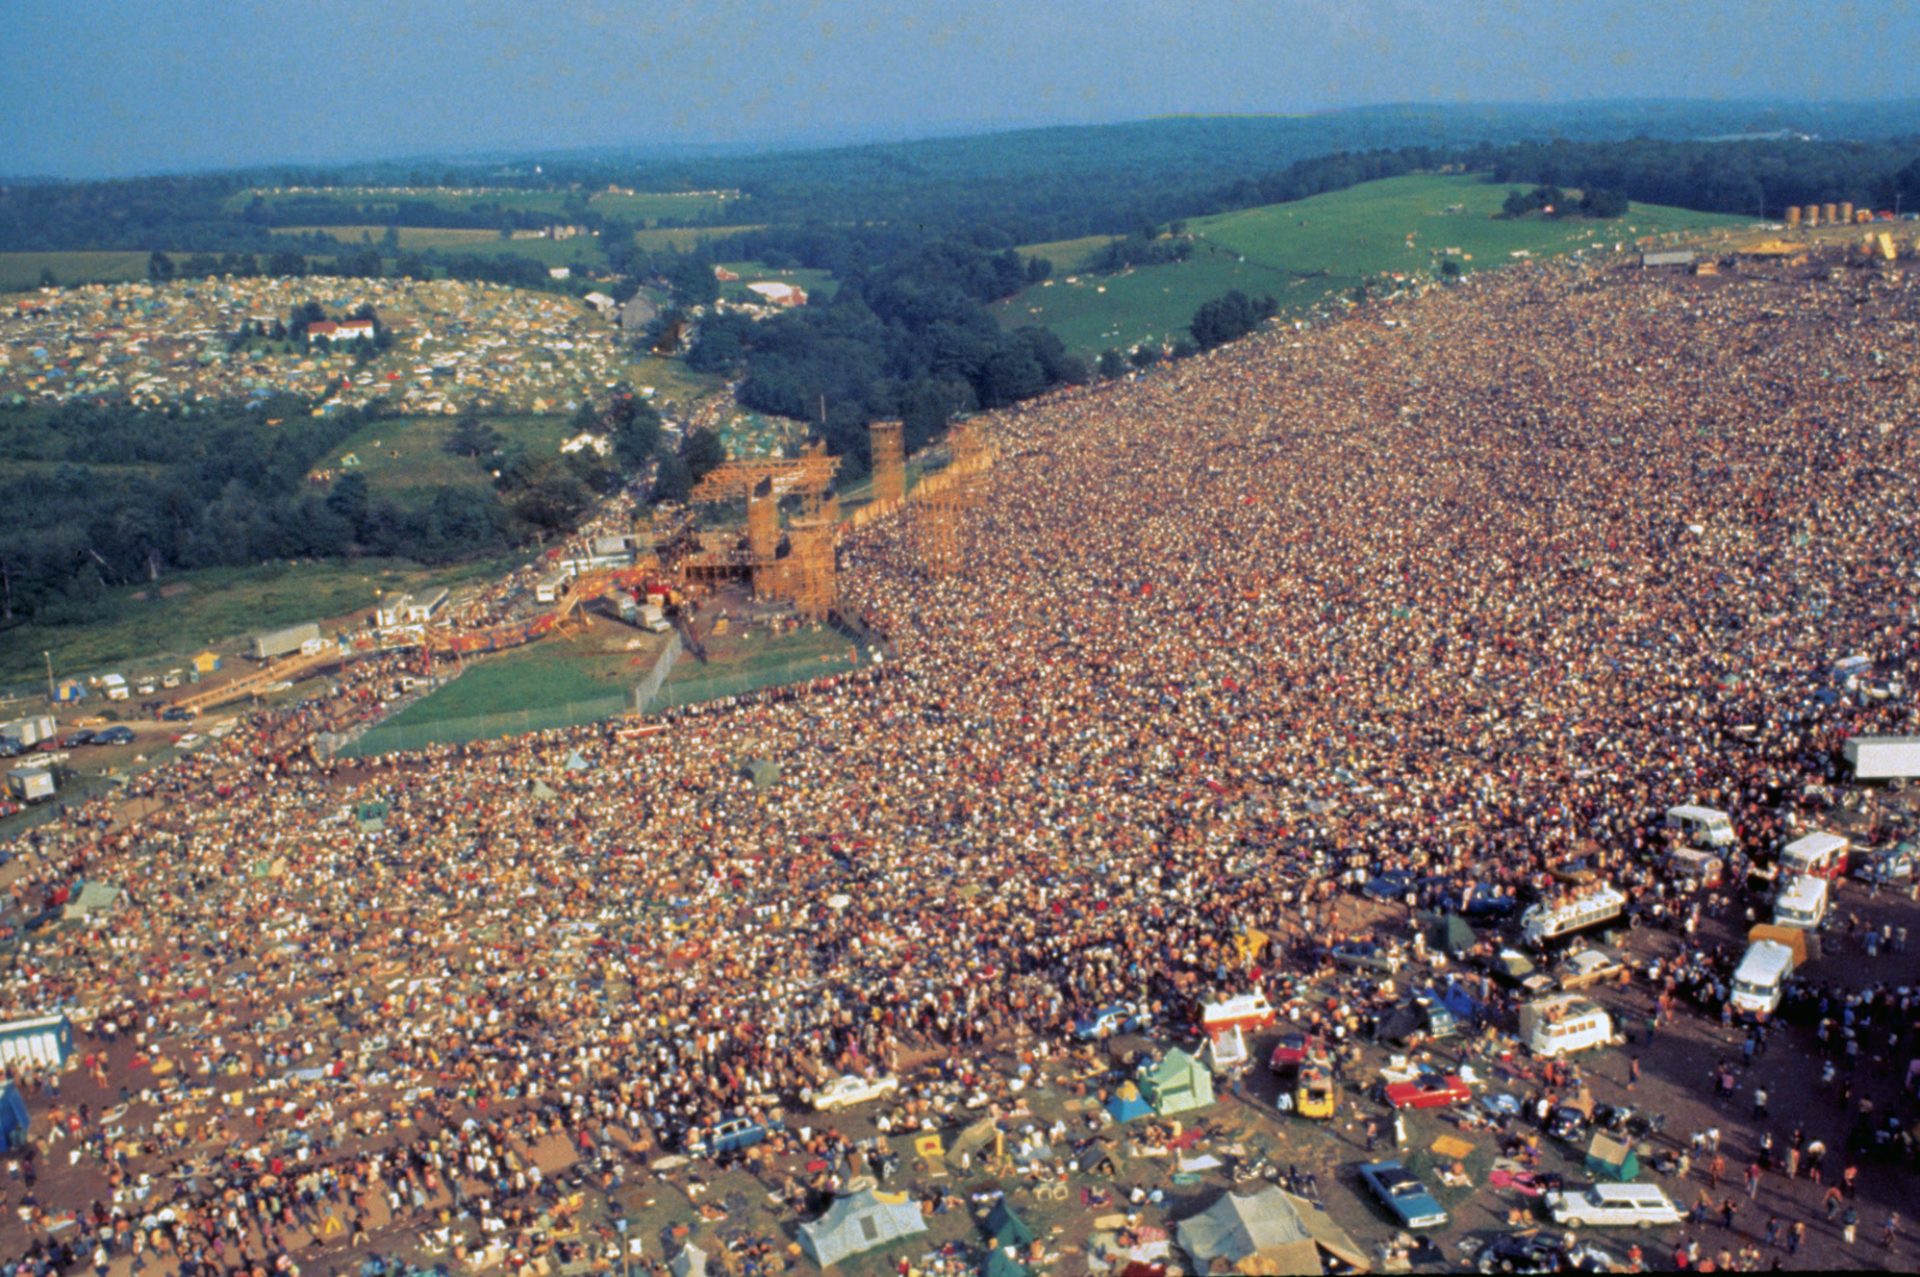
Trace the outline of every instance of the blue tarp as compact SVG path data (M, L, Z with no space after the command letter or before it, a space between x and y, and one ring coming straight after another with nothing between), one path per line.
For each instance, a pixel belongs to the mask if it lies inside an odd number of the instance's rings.
M30 1128L30 1118L22 1096L17 1086L9 1083L0 1092L0 1147L11 1150L24 1145L29 1138Z

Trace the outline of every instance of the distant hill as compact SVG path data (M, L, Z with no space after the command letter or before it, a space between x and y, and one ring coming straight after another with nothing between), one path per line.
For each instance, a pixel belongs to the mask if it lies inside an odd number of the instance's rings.
M1041 325L1058 335L1072 350L1089 354L1150 340L1177 341L1200 304L1233 289L1276 298L1283 311L1317 307L1369 280L1391 288L1393 274L1433 279L1449 259L1463 272L1510 264L1521 254L1537 257L1604 249L1652 235L1746 225L1751 220L1645 204L1632 205L1628 216L1614 220L1496 219L1508 188L1470 175L1419 175L1382 180L1303 200L1194 219L1184 225L1193 247L1187 261L1140 267L1109 275L1073 272L1105 242L1099 239L1023 247L1022 254L1052 259L1055 275L994 308L1003 326ZM1077 247L1080 262L1065 260Z

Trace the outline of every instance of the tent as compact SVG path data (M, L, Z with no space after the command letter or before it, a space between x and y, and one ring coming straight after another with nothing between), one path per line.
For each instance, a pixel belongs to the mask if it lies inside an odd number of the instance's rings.
M708 1256L706 1252L689 1241L680 1250L668 1264L668 1269L673 1277L706 1277Z
M1108 1101L1106 1106L1109 1114L1116 1122L1124 1122L1151 1115L1154 1110L1141 1096L1140 1088L1130 1081L1122 1084Z
M0 1149L13 1150L25 1144L30 1135L30 1118L22 1096L17 1086L8 1082L0 1092Z
M1468 987L1460 981L1450 978L1443 988L1429 987L1418 991L1435 1004L1445 1007L1459 1022L1471 1023L1481 1010L1481 1004Z
M1429 913L1422 915L1421 921L1428 943L1453 956L1457 956L1471 951L1477 943L1478 938L1471 925L1456 912L1443 915Z
M756 791L765 791L780 779L781 770L778 764L768 760L756 759L748 762L741 768L741 774L751 781Z
M1159 1064L1142 1067L1139 1078L1141 1094L1159 1115L1168 1115L1205 1107L1214 1103L1211 1075L1194 1057L1175 1047Z
M1641 1169L1637 1155L1629 1144L1619 1141L1604 1133L1594 1133L1584 1160L1585 1169L1591 1174L1623 1182L1631 1181L1637 1178Z
M567 772L577 772L591 770L591 765L578 750L574 750L570 754L565 765Z
M557 792L543 780L534 780L530 787L530 793L536 800L550 800L557 797Z
M1221 1260L1230 1271L1247 1274L1318 1276L1322 1271L1319 1247L1282 1190L1270 1185L1250 1197L1225 1192L1207 1210L1181 1221L1175 1230L1179 1248L1187 1254L1195 1273L1212 1273Z
M1030 1245L1035 1240L1035 1234L1022 1218L1009 1207L1004 1198L995 1204L986 1221L985 1228L997 1247L1022 1247Z
M883 1194L867 1189L836 1199L820 1219L800 1226L802 1251L824 1268L859 1254L927 1230L920 1208L904 1195Z
M62 916L64 921L85 921L110 912L121 901L122 893L120 888L105 883L87 882L82 887L77 896L65 905Z

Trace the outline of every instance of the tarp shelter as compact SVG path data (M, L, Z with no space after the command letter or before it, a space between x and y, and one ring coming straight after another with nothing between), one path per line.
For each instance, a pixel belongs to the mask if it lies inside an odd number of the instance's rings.
M829 1267L851 1257L927 1230L920 1208L905 1195L881 1194L868 1188L836 1199L820 1219L800 1226L800 1242L803 1252L822 1267Z
M11 1151L25 1145L30 1135L30 1118L23 1098L16 1084L8 1083L0 1091L0 1149Z
M64 704L76 703L86 699L88 692L86 685L78 679L66 679L59 682L56 691L56 702Z
M668 1263L668 1268L673 1277L706 1277L708 1256L706 1252L689 1241Z
M49 1015L16 1020L0 1024L0 1064L27 1063L54 1066L63 1065L73 1050L73 1032L70 1020L64 1015Z
M1152 1115L1154 1110L1142 1097L1139 1087L1130 1081L1122 1084L1108 1101L1106 1107L1109 1114L1116 1122L1124 1122Z
M1036 1237L1029 1225L1002 1199L995 1204L986 1221L985 1228L998 1247L1023 1247L1031 1244Z
M106 883L86 882L77 896L66 904L63 911L63 921L86 921L98 916L103 916L117 906L123 894L120 888Z
M1471 951L1477 943L1478 938L1471 925L1459 914L1449 913L1444 915L1432 914L1423 915L1422 922L1428 943L1451 955L1457 956Z
M578 750L571 752L565 765L568 772L578 772L591 770L591 765Z
M529 788L533 798L541 800L550 800L557 797L557 792L543 780L534 780Z
M1247 1197L1227 1191L1206 1210L1180 1222L1175 1230L1179 1247L1189 1257L1194 1273L1216 1272L1221 1260L1232 1273L1317 1277L1323 1270L1317 1243L1282 1190L1270 1185Z
M1450 978L1444 987L1429 987L1419 992L1435 1004L1445 1007L1457 1020L1466 1023L1471 1022L1480 1010L1480 1002L1466 985Z
M201 674L206 674L217 672L221 667L221 659L218 654L210 650L206 650L196 654L192 659L192 665L195 672Z
M1142 1096L1159 1115L1168 1115L1205 1107L1215 1103L1211 1075L1199 1061L1182 1050L1174 1048L1160 1063L1142 1068L1139 1081Z
M1604 1133L1594 1133L1585 1157L1585 1169L1591 1174L1623 1182L1636 1180L1641 1169L1637 1156L1631 1146Z
M756 759L748 762L742 768L742 775L751 781L756 791L765 791L779 780L781 772L778 764L768 760Z

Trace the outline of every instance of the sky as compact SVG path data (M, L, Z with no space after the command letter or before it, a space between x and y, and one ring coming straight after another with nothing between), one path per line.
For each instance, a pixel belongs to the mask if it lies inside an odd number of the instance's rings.
M273 0L6 0L0 52L0 174L77 177L600 146L771 145L918 136L1045 124L1107 122L1170 114L1295 113L1392 102L1558 102L1627 97L1870 99L1920 95L1920 4L1910 0L1607 0L1606 4L1495 0L1107 0L1049 3L996 0L723 0L701 5L662 0Z

